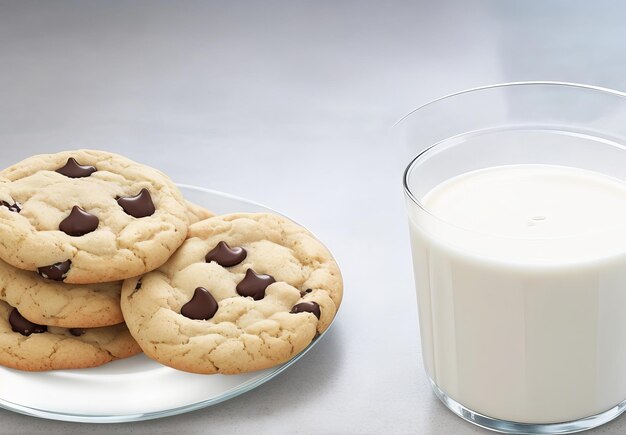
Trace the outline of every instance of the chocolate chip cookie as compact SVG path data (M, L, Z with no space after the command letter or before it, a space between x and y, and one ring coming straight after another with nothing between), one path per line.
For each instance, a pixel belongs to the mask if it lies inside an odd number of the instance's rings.
M20 270L0 260L0 299L15 307L31 321L45 325L72 328L78 327L89 328L108 326L124 322L120 306L120 297L122 282L78 285L73 285L47 280L33 272Z
M0 365L21 370L34 371L86 368L98 366L117 359L125 358L138 354L141 350L130 334L124 324L92 329L62 328L33 323L22 316L18 310L4 302L0 301Z
M118 155L100 151L78 150L54 154L34 156L0 172L0 258L17 268L38 272L43 278L75 284L110 282L142 274L161 266L185 239L189 221L186 204L176 186L163 173Z
M187 240L164 266L142 277L125 280L122 291L122 310L130 331L148 356L166 365L189 372L234 374L267 368L287 361L306 347L316 335L325 331L332 322L342 298L342 280L338 266L327 249L305 229L283 217L267 213L249 214L242 213L214 217L191 225Z

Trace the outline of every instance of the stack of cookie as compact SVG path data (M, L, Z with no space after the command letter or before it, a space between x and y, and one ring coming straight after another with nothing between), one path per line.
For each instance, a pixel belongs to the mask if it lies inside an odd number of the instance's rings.
M197 373L238 373L265 368L287 361L305 347L331 324L343 296L340 271L327 249L305 229L280 216L269 214L235 214L218 216L186 202L173 182L163 173L115 154L98 151L79 150L49 155L34 156L0 172L0 365L25 370L47 370L92 367L142 352L169 367Z

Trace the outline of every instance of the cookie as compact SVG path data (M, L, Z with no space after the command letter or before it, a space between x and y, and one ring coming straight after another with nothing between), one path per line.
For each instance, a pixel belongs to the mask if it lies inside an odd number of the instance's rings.
M177 187L161 172L115 154L99 151L77 150L54 154L34 156L0 172L0 258L17 268L38 272L42 277L74 284L110 282L142 274L161 266L184 240L187 232L188 218L186 204Z
M130 334L124 324L92 329L72 329L38 325L27 320L14 308L4 302L0 301L0 365L21 370L34 371L87 368L98 366L117 359L125 358L138 354L141 350Z
M283 217L266 213L221 215L193 224L190 228L187 240L164 266L139 278L128 279L123 283L121 305L129 330L147 355L163 364L189 372L210 374L214 373L233 374L263 369L285 362L303 350L320 333L324 332L332 322L342 298L342 280L338 266L327 249L305 229Z
M188 219L190 225L192 224L211 217L213 217L216 215L214 213L204 208L189 201L185 201L186 203Z
M35 273L15 268L0 260L0 299L19 310L24 316L35 323L68 328L90 328L114 325L124 322L120 306L120 297L122 282L78 285L73 285L47 280L39 276Z
M72 285L44 279L33 272L25 271L15 268L0 260L0 299L15 307L27 318L39 324L69 328L91 328L107 326L118 324L124 321L120 306L121 281L110 283ZM186 202L190 222L196 222L215 215L211 212L190 202Z

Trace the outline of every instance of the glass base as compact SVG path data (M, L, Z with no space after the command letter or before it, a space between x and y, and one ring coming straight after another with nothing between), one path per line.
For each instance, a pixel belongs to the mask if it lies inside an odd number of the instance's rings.
M497 432L511 434L568 434L582 431L594 428L609 422L617 417L626 410L626 400L604 412L578 420L560 423L537 424L523 423L519 423L496 419L475 412L465 407L449 397L429 378L433 390L435 394L448 409L463 419L477 426Z

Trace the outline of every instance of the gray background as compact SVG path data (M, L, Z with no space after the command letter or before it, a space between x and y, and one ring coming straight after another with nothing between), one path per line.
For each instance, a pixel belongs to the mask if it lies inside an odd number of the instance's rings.
M626 9L621 2L549 1L284 1L244 2L0 1L0 165L5 166L32 154L78 147L100 148L122 153L168 172L177 182L199 185L254 199L294 217L317 233L333 250L345 274L346 295L337 322L324 341L280 377L247 394L211 408L176 417L133 424L90 426L41 420L0 410L0 433L275 433L372 433L485 434L451 414L431 395L421 362L405 213L400 181L402 167L410 153L389 139L389 127L405 112L437 96L470 87L497 82L540 79L580 82L626 90ZM618 434L626 430L626 416L593 432Z

